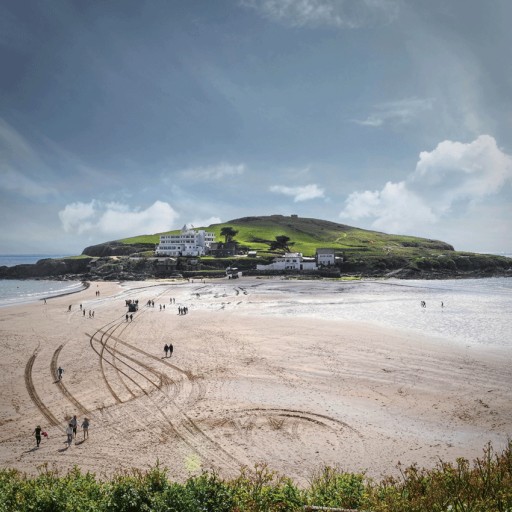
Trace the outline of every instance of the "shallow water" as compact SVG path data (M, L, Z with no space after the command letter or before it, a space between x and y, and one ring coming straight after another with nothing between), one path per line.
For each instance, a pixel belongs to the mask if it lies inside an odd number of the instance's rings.
M462 342L512 347L511 321L512 317L512 278L490 278L486 279L419 281L393 279L385 280L365 280L357 282L307 281L266 281L264 286L246 286L249 292L264 296L267 302L259 308L258 314L278 316L296 316L346 320L369 323L394 328L416 331L426 335L440 337ZM421 308L420 301L426 301L426 308ZM245 286L241 280L240 285Z
M62 281L40 280L0 280L0 307L37 301L57 295L76 292L83 288L83 284L79 281Z

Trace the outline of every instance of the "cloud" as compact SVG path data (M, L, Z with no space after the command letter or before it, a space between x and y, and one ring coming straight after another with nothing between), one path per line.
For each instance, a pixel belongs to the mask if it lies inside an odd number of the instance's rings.
M270 191L272 192L294 197L294 202L299 202L319 198L325 197L324 193L324 189L320 188L315 184L311 184L303 186L295 187L291 187L276 185L270 187Z
M230 177L243 174L246 170L245 164L234 165L226 163L221 163L214 166L199 167L185 170L181 172L183 177L194 181L215 181L220 180L226 177Z
M253 9L265 18L293 27L315 27L324 26L340 28L357 28L376 23L388 23L394 20L398 14L399 4L398 0L241 0L241 5Z
M421 98L410 98L391 102L387 102L376 105L373 112L364 120L354 120L353 122L364 126L377 127L381 126L386 123L405 124L409 123L419 116L421 113L432 109L433 104L433 100L429 98L419 99Z
M76 202L67 205L59 214L63 229L67 232L74 232L78 234L86 234L91 233L119 238L138 235L142 233L152 234L169 230L179 215L167 202L156 201L145 210L131 209L128 205L114 202L104 203L93 199L90 203Z
M373 219L372 228L401 233L407 232L427 224L433 224L437 222L457 207L466 208L490 195L498 193L506 184L512 182L512 157L499 149L494 138L488 135L482 135L470 143L455 142L447 140L442 142L432 151L421 152L415 170L403 181L397 183L387 182L381 191L354 192L347 198L344 209L339 216L356 220L364 218Z
M222 221L219 217L211 216L213 217L206 218L200 219L202 218L195 219L190 223L192 226L197 227L204 227L209 226L213 224L218 224L222 222Z

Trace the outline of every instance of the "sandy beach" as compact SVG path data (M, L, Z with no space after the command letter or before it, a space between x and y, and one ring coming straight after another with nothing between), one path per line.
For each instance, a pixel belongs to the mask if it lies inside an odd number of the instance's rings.
M148 469L157 462L169 468L169 476L180 481L205 469L214 469L223 477L236 476L243 465L251 467L261 462L303 484L316 469L328 465L376 477L397 472L396 464L433 466L440 460L478 457L488 441L499 451L512 431L512 377L509 348L471 347L368 324L315 318L265 316L260 313L268 306L264 283L245 278L236 281L112 283L95 283L78 293L37 303L0 309L1 370L0 375L0 465L34 474L44 466L64 472L75 466L103 477L130 468ZM72 415L90 418L89 438L84 441L81 428L68 448L65 429ZM131 321L126 321L126 299L138 299L140 307ZM37 449L33 430L39 423L48 434ZM172 357L165 357L163 346L172 341L174 348ZM178 305L188 306L189 314L178 315ZM59 365L65 370L61 382L55 378ZM147 300L154 300L155 307L146 307Z

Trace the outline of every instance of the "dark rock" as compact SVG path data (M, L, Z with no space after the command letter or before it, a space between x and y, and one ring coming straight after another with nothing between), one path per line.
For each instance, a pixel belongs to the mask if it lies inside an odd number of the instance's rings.
M123 244L119 242L113 241L87 247L82 252L83 255L98 257L115 256L124 256L147 251L154 251L156 245L151 243L127 244Z

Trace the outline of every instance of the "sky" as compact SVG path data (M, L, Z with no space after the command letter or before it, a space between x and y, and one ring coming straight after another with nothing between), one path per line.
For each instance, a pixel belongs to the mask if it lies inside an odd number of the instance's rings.
M163 232L189 224L199 227L252 215L296 214L384 232L438 239L451 243L459 251L512 253L512 41L512 2L508 0L133 0L3 0L0 7L0 254L80 254L86 246L126 237Z

